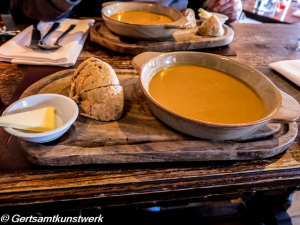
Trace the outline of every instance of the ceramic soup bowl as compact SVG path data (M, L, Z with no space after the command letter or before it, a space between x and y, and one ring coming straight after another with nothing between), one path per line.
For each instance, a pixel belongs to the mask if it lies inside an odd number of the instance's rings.
M145 3L127 2L109 2L108 4L104 4L104 6L101 11L103 19L106 25L110 30L118 35L125 37L137 39L156 39L154 40L170 37L172 36L176 29L185 28L190 22L178 11L172 8L156 4ZM164 15L169 16L175 22L163 24L150 25L138 24L122 22L115 20L109 17L119 12L124 12L127 11L145 11Z
M288 123L294 121L299 117L300 109L299 103L290 96L280 90L265 76L257 70L237 61L221 56L205 53L183 52L162 53L150 52L145 52L135 57L132 61L133 66L137 69L140 75L140 83L150 109L155 116L170 127L187 134L197 137L206 139L223 140L231 140L240 138L253 132L268 123L272 123L276 122L283 123ZM224 124L202 121L182 116L177 113L170 110L156 101L149 93L149 83L154 75L165 68L184 64L189 64L206 67L222 71L235 77L245 82L253 88L261 98L265 104L264 117L256 121L247 123L229 124Z

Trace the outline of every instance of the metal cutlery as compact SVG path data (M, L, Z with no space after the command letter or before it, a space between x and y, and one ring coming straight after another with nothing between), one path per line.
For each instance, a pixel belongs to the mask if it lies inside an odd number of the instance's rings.
M41 38L41 36L40 31L36 28L38 27L34 26L32 32L30 45L26 46L25 44L25 47L35 50L39 50L38 43Z
M59 45L59 43L60 39L64 37L66 35L77 26L75 24L71 24L73 25L69 25L71 26L59 37L58 38L54 44L46 45L48 44L44 45L46 44L38 44L39 47L46 50L50 50L57 49L63 46Z
M56 22L55 21L47 33L42 37L41 36L40 32L37 28L33 28L32 35L32 37L31 42L29 46L25 46L27 47L34 50L40 50L39 44L40 45L46 45L46 43L44 41L45 38L51 33L59 27L60 23Z
M39 40L38 44L41 45L46 45L45 41L44 40L46 37L60 26L60 23L58 22L54 22L53 24L47 33Z
M19 30L13 31L4 31L0 29L0 36L3 37L9 37L14 36L20 33L20 31Z

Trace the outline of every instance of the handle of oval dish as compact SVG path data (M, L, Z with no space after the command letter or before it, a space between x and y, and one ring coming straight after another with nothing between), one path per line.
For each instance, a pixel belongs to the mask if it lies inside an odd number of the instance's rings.
M187 27L189 24L190 23L186 17L182 16L182 18L177 21L173 22L174 23L167 24L166 23L165 28L174 29L179 29Z
M300 106L298 102L293 98L287 94L281 91L280 92L282 99L281 106L275 114L271 116L271 121L274 122L287 123L292 122L298 119L300 115Z
M135 69L140 73L143 67L153 58L158 56L162 54L163 53L157 52L144 52L134 57L131 62Z

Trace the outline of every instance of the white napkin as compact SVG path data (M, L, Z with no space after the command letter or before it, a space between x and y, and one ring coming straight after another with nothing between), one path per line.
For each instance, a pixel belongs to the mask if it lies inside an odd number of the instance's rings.
M271 63L269 66L293 82L299 86L300 86L300 59L298 60L287 60Z
M293 16L300 17L300 9L298 9L292 13Z
M88 35L90 27L94 24L94 20L90 19L85 20L67 19L62 19L56 22L60 22L60 26L56 30L46 37L44 41L48 44L53 44L62 33L68 29L71 24L76 24L76 27L60 40L59 44L63 46L56 50L51 50L35 51L24 46L26 45L30 45L33 26L32 25L28 27L19 34L4 44L0 48L0 61L4 61L18 64L39 65L49 65L54 66L69 67L75 64L78 57L83 47L85 41ZM51 27L54 22L40 22L37 27L41 32L41 36L44 36Z

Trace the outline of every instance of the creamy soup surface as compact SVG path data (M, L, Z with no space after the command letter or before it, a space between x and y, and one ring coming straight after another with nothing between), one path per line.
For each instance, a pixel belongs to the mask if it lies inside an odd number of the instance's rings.
M121 12L111 15L110 18L111 18L118 21L136 24L148 24L146 25L153 24L160 24L171 23L173 22L172 18L169 17L165 15L159 14L143 11L124 11L126 12Z
M242 81L230 75L213 69L191 65L181 65L170 67L154 75L149 84L149 92L152 97L167 108L186 117L214 123L223 123L227 124L244 123L255 121L263 118L265 109L263 101L259 96L252 88Z

